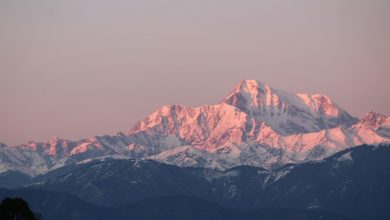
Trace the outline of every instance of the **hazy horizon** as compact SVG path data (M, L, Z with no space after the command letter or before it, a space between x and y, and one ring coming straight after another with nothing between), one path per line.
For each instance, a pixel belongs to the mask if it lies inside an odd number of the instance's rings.
M0 101L0 141L10 146L31 141L46 141L55 136L66 139L77 139L126 131L143 118L163 105L175 104L193 106L219 103L241 79L255 79L266 83L275 88L294 93L325 94L355 117L360 117L371 110L390 115L389 89L390 73L390 0L365 0L325 1L301 0L292 2L272 1L231 1L185 2L176 0L170 1L104 1L98 0L60 1L38 0L29 2L5 0L0 2Z

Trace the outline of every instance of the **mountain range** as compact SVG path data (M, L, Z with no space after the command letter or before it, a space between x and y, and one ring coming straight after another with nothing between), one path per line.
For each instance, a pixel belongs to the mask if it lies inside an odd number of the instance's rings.
M121 159L144 160L153 160L183 167L200 167L224 170L243 165L273 169L292 163L298 163L321 160L347 148L363 144L374 144L390 142L390 118L379 113L369 112L359 119L352 116L328 97L321 94L294 94L275 89L261 82L253 80L242 80L222 101L215 105L206 105L198 107L189 107L177 105L163 106L139 122L125 134L121 133L111 136L107 135L74 141L55 138L45 143L31 142L16 146L0 145L0 173L11 171L19 171L32 177L63 167L86 163L91 160Z
M390 118L380 113L368 112L359 119L352 116L328 97L321 94L294 94L275 89L261 82L253 80L242 80L230 93L217 104L194 107L171 105L161 107L137 123L125 133L100 136L75 141L53 138L46 143L32 142L16 146L10 146L0 143L0 198L11 197L21 197L27 200L32 209L45 219L173 219L189 220L198 219L238 219L243 220L316 219L339 220L390 219Z
M46 174L37 176L26 182L22 189L8 190L0 190L0 197L11 196L22 196L31 204L33 209L49 219L128 219L132 217L138 219L291 219L353 219L357 220L370 219L389 219L390 197L390 144L364 145L343 150L323 160L288 165L272 170L248 166L240 166L225 170L206 168L180 167L151 160L127 160L117 159L95 160L54 170Z
M351 218L321 210L291 209L270 209L242 210L222 207L219 205L202 199L189 197L163 197L143 200L121 207L105 207L87 203L73 196L69 195L41 190L21 189L23 190L10 190L0 189L0 197L8 196L17 197L23 196L29 203L31 207L41 219L70 220L95 220L118 219L127 219L148 220L159 219L182 220L278 220L289 219L296 220L300 219L321 220L351 220Z

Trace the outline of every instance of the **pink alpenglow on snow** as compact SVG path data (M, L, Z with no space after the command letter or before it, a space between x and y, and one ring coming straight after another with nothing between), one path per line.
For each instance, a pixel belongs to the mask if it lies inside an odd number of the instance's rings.
M0 148L1 162L0 171L13 170L19 170L30 175L42 174L69 163L88 161L92 159L99 159L104 160L108 158L151 159L166 163L182 166L206 167L224 169L240 165L249 165L268 168L276 167L289 163L297 163L322 159L344 149L363 144L377 144L390 142L390 120L387 116L373 112L366 113L360 120L352 116L328 97L324 95L294 94L277 89L255 80L242 80L220 103L213 105L205 105L198 107L189 107L177 105L165 105L134 125L127 134L119 133L113 136L97 136L93 138L71 141L54 138L47 143L39 143L31 142L25 145L9 147L3 144ZM26 167L26 161L32 165Z

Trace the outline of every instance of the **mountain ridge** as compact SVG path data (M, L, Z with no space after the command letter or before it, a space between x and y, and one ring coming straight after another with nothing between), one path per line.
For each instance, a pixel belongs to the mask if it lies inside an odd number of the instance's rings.
M222 101L215 105L204 105L196 108L177 105L169 105L161 107L136 124L125 134L121 133L111 136L107 135L73 141L54 138L45 143L30 142L22 145L10 147L2 144L0 148L0 173L9 170L17 170L32 176L38 175L60 167L96 158L106 157L136 159L153 159L158 161L181 166L192 166L225 169L239 165L246 165L269 168L281 166L288 163L298 163L313 160L319 160L346 148L363 144L373 144L385 142L390 142L390 120L387 116L374 112L367 113L360 120L351 116L325 95L293 94L272 88L264 83L253 80L242 80Z
M37 213L42 219L69 220L91 220L120 219L131 219L148 220L152 219L191 220L195 219L204 220L239 220L279 220L287 218L292 218L297 219L308 218L318 220L328 219L329 220L352 220L344 216L331 213L324 210L302 209L281 209L275 208L269 209L245 210L226 208L214 203L194 197L157 197L139 201L120 207L114 207L110 208L85 202L74 196L61 193L42 190L28 189L8 190L0 188L0 198L11 197L22 197L27 200L32 210Z
M51 171L48 175L38 178L38 182L27 187L66 193L76 196L85 201L95 204L110 207L117 207L149 198L167 196L184 196L195 197L208 200L226 207L242 209L275 208L321 209L356 219L387 219L389 215L388 210L390 202L389 198L390 144L383 144L375 146L363 145L344 150L320 161L314 161L298 164L291 164L272 170L248 166L240 166L222 171L208 168L181 167L165 164L150 160L143 160L139 161L129 160L92 161L85 164L80 164L72 170L64 172Z

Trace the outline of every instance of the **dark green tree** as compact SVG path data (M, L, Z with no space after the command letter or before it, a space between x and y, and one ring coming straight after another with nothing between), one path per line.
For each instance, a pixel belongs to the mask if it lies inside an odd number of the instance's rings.
M34 214L30 209L27 202L24 200L20 198L5 198L0 205L0 219L3 220L37 220L37 219Z

